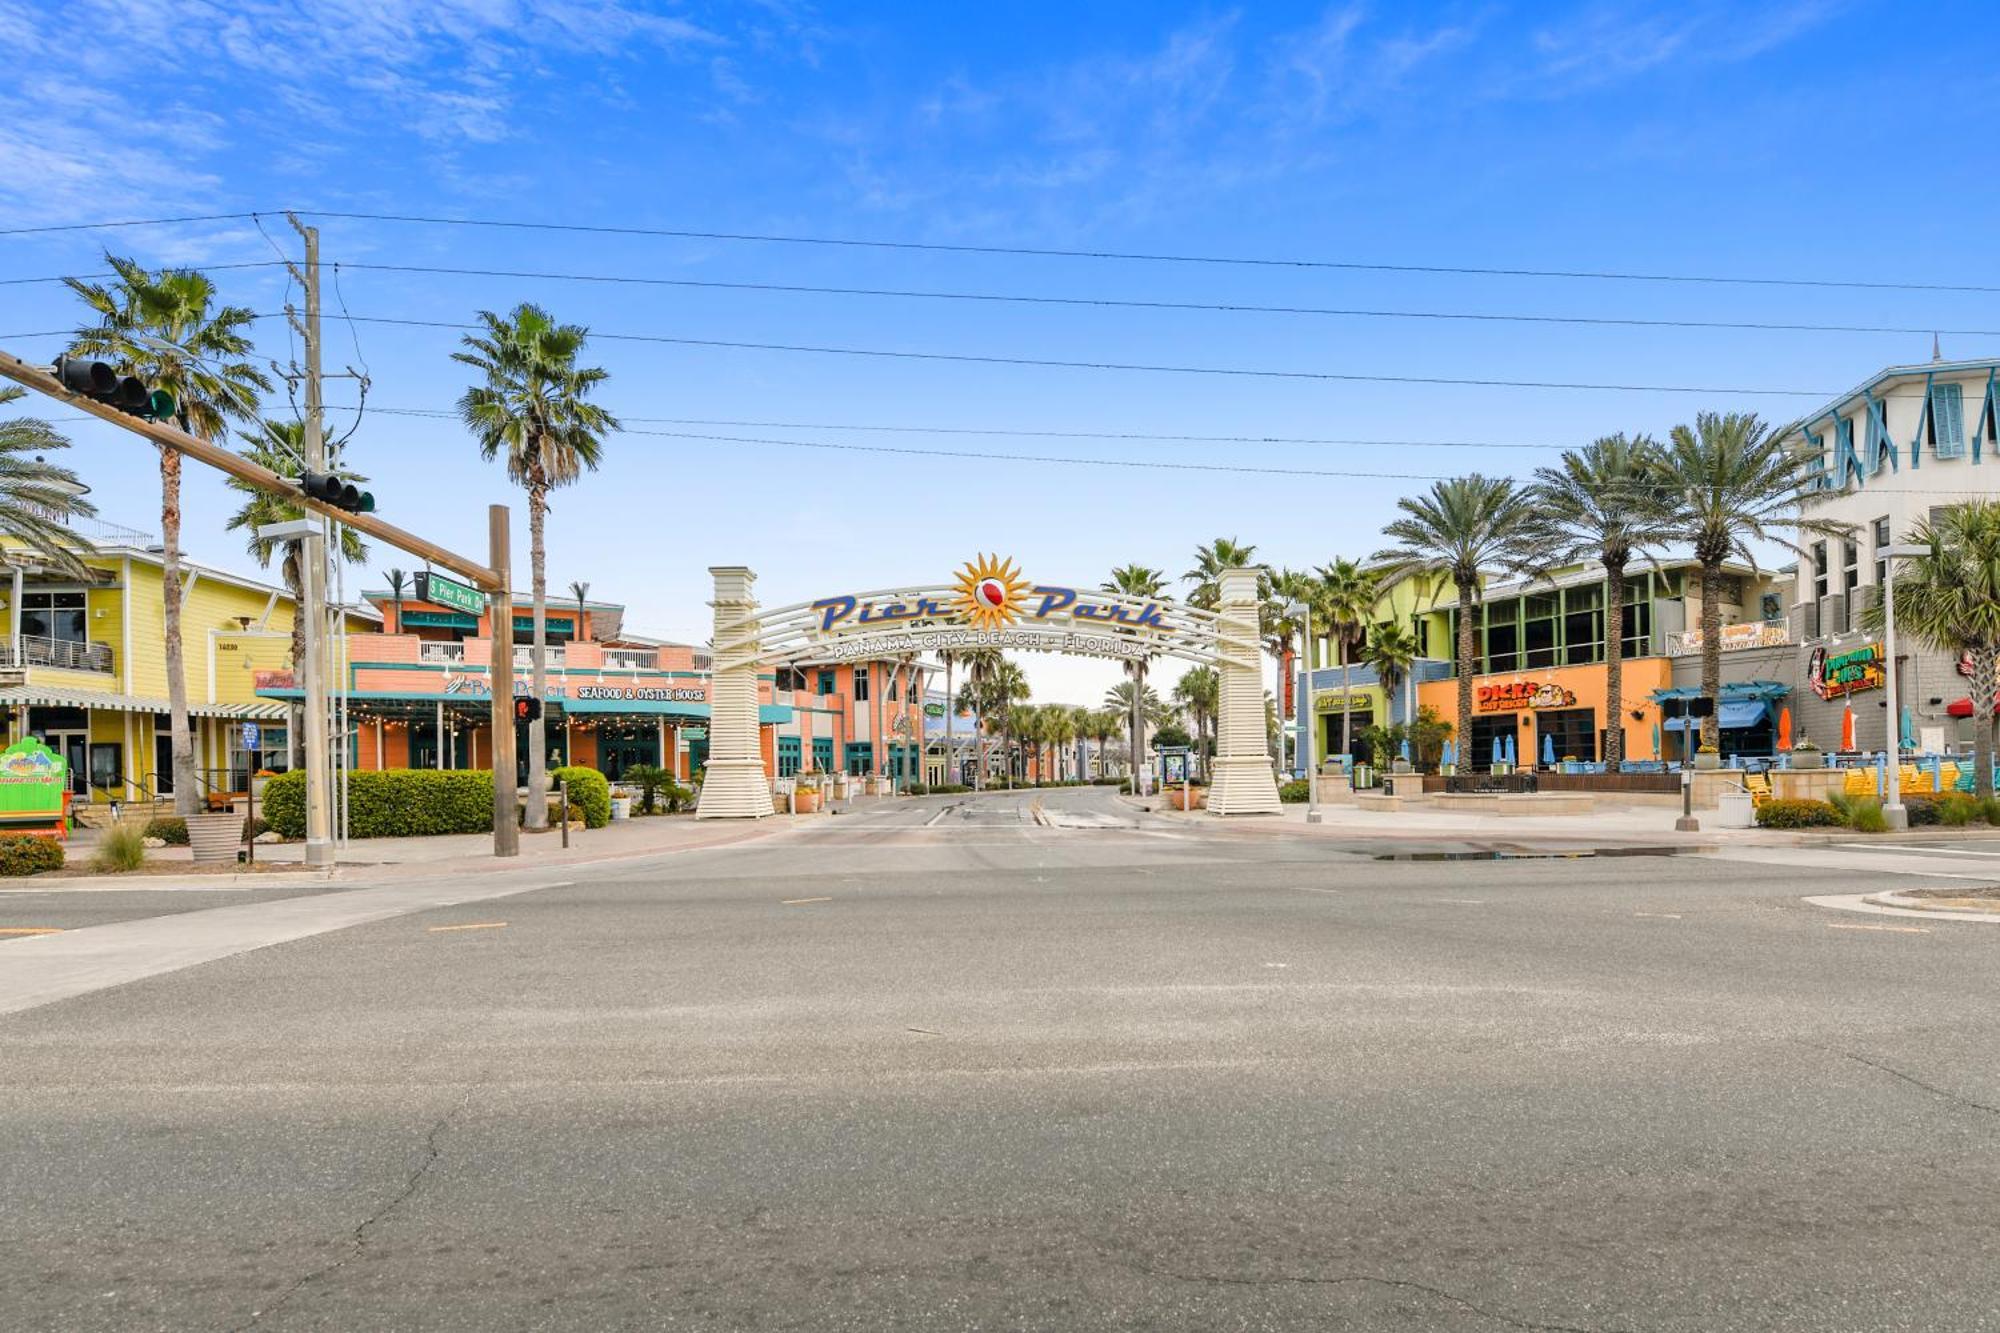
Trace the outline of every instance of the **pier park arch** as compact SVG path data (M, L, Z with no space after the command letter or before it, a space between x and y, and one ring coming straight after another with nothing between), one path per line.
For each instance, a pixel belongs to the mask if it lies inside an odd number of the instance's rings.
M759 818L774 812L759 741L759 676L780 666L917 656L928 653L987 648L1062 653L1128 662L1169 656L1216 669L1218 675L1217 738L1208 807L1215 815L1276 814L1281 809L1266 739L1256 569L1225 570L1219 578L1219 608L1209 611L1167 601L1028 579L1010 560L984 556L967 563L951 582L909 584L866 592L842 593L777 608L760 608L754 597L754 571L742 566L712 566L714 622L708 757L697 812L699 818Z

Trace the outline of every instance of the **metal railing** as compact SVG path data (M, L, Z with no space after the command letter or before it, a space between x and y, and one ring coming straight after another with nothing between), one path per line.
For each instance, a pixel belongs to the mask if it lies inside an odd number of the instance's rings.
M1723 625L1720 636L1721 650L1727 652L1751 648L1783 646L1791 642L1790 624L1787 619L1764 620ZM1666 636L1666 647L1668 656L1692 655L1702 651L1703 633L1697 628Z
M111 645L100 643L81 643L38 636L23 635L18 639L19 649L17 654L15 639L0 636L0 668L15 668L41 666L108 674L114 671Z
M656 650L646 649L606 649L603 654L605 666L641 669L657 667L658 662L658 654Z
M466 650L463 642L423 642L420 646L420 662L435 662L458 663L466 660Z
M559 670L565 667L565 654L562 648L552 646L545 651L544 658L547 670ZM515 665L517 669L531 668L533 660L533 647L517 647L515 651Z

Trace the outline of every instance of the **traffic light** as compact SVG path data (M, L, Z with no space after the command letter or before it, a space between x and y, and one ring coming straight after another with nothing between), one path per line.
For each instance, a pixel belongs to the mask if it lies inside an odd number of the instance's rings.
M151 389L137 377L120 375L110 363L64 356L58 358L53 367L54 374L67 391L88 397L145 420L159 421L172 419L176 410L176 402L170 392L158 389Z
M515 699L515 719L517 723L529 723L540 719L543 713L542 700L530 696L520 696Z
M298 485L304 495L345 511L357 513L372 513L375 509L375 499L371 492L361 490L352 483L332 474L308 471L301 474Z

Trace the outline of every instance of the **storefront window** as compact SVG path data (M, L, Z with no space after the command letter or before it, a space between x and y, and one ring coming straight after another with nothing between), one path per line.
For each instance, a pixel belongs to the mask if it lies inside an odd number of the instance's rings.
M1598 734L1595 710L1589 709L1542 710L1534 715L1537 734L1534 742L1536 761L1540 761L1544 751L1544 741L1549 741L1556 760L1572 758L1593 762L1598 756Z
M26 636L82 645L87 641L85 595L82 591L70 592L23 592L20 631Z
M1487 673L1497 673L1517 670L1519 665L1519 633L1512 614L1517 604L1511 603L1507 605L1508 617L1504 623L1497 623L1490 619L1487 628Z
M1603 661L1604 655L1603 588L1597 585L1567 589L1564 594L1564 618L1563 622L1564 662L1570 665L1582 665Z

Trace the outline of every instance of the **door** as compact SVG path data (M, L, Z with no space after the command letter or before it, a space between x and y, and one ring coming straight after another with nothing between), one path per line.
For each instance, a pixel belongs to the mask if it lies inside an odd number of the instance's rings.
M69 790L79 796L88 798L90 777L88 733L59 733L51 736L49 745L61 753L67 766Z

